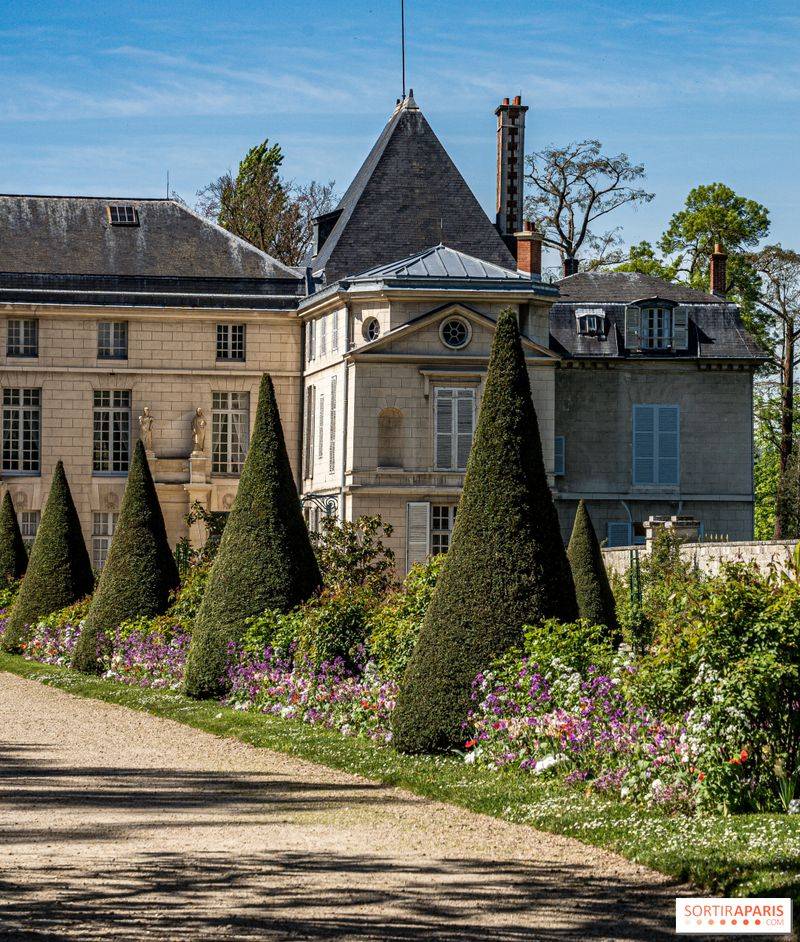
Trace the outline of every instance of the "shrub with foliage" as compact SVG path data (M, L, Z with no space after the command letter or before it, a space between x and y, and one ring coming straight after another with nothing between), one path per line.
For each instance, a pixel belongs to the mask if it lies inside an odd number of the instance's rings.
M136 443L118 520L107 559L102 571L76 652L73 667L89 674L100 669L97 651L99 636L110 634L123 622L136 618L151 618L164 612L168 606L171 594L177 589L179 581L177 566L169 545L162 513L142 441Z
M392 588L395 559L395 553L383 543L383 539L391 536L393 529L391 525L383 522L380 516L360 516L354 521L340 521L330 515L323 518L321 531L311 536L325 586L331 590L363 587L380 594Z
M580 617L587 620L593 624L606 626L613 638L617 635L619 628L616 615L614 596L612 592L596 533L583 499L578 504L573 528L567 552L572 572Z
M56 466L49 494L31 553L26 574L10 614L3 638L3 646L6 651L19 652L27 633L27 629L45 616L68 606L90 594L94 585L94 576L82 533L80 522L71 494L62 463L60 460Z
M575 590L544 466L537 420L516 315L509 309L498 318L481 407L449 552L403 680L394 719L395 744L401 751L420 752L449 748L462 741L462 725L469 709L471 680L497 656L522 641L522 625L542 623L550 617L572 622L577 616Z
M27 568L28 556L20 530L12 498L10 492L6 491L0 509L0 582L15 582L23 577Z
M265 374L262 380L252 439L240 480L237 495L209 576L206 591L195 621L185 678L185 693L196 698L214 697L222 692L229 645L240 643L248 621L270 607L284 613L306 600L321 587L321 577L303 516L287 453L274 389L270 377Z

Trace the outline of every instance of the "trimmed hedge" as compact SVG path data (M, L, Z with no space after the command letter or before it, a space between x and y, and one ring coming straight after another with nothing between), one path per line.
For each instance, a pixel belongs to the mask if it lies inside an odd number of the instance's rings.
M0 509L0 581L18 581L26 572L28 561L28 554L20 530L12 498L10 492L6 491Z
M185 692L194 698L211 698L223 692L228 645L242 640L248 619L270 608L284 613L307 599L321 587L321 575L309 538L285 445L278 407L271 379L266 373L262 379L252 440L240 480L237 495L222 537L195 623L185 676Z
M498 319L484 394L451 544L413 654L405 673L393 721L394 743L401 751L418 752L446 749L463 743L462 724L468 712L472 679L507 649L522 642L524 625L539 624L552 617L569 623L577 618L575 591L544 466L537 418L531 397L529 379L515 314L505 310Z
M56 466L48 498L31 552L27 571L10 614L3 640L3 648L12 653L18 652L26 638L26 628L44 616L73 604L91 593L94 585L94 578L79 519L62 464L60 460Z
M579 502L567 553L572 571L580 617L594 625L606 626L614 636L618 636L619 630L614 598L610 585L599 542L584 501L582 498Z
M118 520L107 559L102 571L73 659L73 667L88 674L99 670L98 639L103 633L112 632L124 621L141 617L153 617L164 612L168 606L170 594L179 586L179 577L174 557L169 545L162 513L143 444L140 439L136 444Z

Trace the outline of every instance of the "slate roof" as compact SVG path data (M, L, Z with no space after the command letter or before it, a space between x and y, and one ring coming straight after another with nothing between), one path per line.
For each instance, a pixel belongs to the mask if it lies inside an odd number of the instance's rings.
M515 269L514 258L410 95L397 108L344 195L335 213L336 221L313 262L314 271L323 270L327 284L425 250L441 241L458 250L504 268Z
M619 358L634 359L721 359L764 360L764 353L743 326L738 306L719 296L708 294L652 276L618 272L577 273L556 283L561 295L550 309L551 348L564 357L599 359ZM633 302L657 297L678 303L689 308L689 348L682 351L627 351L624 342L625 308ZM580 335L578 331L578 312L602 314L605 320L605 332L603 336Z
M0 195L0 272L180 277L204 276L234 278L297 278L300 274L173 200L54 196ZM110 205L132 205L138 213L139 226L111 225L106 208Z

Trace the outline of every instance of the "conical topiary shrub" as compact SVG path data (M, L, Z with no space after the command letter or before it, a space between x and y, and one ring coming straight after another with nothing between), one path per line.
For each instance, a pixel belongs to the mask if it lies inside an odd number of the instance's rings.
M27 551L20 530L11 494L6 490L0 509L0 582L16 581L22 577L26 571L28 560Z
M606 626L613 635L617 636L619 630L613 594L609 582L598 539L584 501L580 499L567 552L572 571L580 617L586 619L592 624Z
M310 597L321 585L320 571L310 543L287 453L277 404L271 379L266 373L262 379L252 440L239 483L238 492L226 525L194 626L185 677L185 690L190 697L212 698L222 691L229 643L240 641L248 619L271 607L285 612Z
M170 593L179 585L177 566L169 545L162 513L143 444L140 439L136 444L118 520L107 559L103 568L73 659L73 667L87 673L97 672L98 668L98 641L102 634L113 632L123 621L139 617L151 617L163 613L168 606Z
M27 571L12 609L2 641L5 651L17 652L27 635L27 627L46 615L70 605L91 593L95 582L79 519L62 464L60 460L56 466L48 498L31 552Z
M554 618L572 622L577 615L575 591L543 462L540 437L515 313L506 310L498 319L483 398L450 548L415 649L404 676L393 721L394 744L407 753L443 749L463 743L462 724L467 715L472 681L494 658L522 640L522 626Z

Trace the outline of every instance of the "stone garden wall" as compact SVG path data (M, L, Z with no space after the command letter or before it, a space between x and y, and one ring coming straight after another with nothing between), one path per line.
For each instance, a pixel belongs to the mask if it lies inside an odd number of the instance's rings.
M692 562L705 572L712 575L718 572L722 564L730 562L754 563L764 572L773 564L784 569L799 541L750 541L748 542L689 542L682 545L680 551L683 558ZM636 547L616 547L603 550L603 556L608 569L622 574L629 569L631 549L635 549L642 553L648 551L644 545Z

